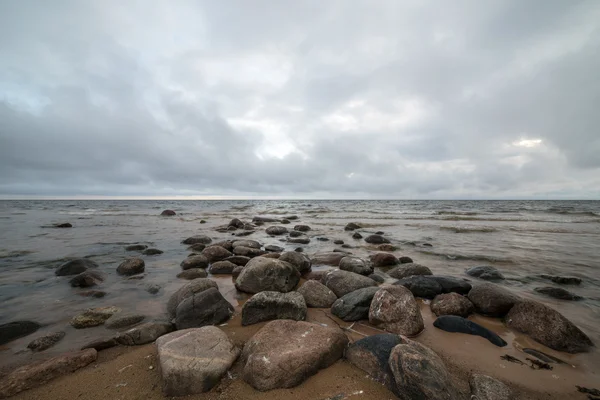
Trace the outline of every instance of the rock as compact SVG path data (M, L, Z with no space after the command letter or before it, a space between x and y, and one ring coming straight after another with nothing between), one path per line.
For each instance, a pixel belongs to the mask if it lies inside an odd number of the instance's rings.
M554 298L564 300L581 300L584 298L573 293L561 288L549 287L538 287L534 289L536 292L541 293Z
M463 317L467 317L474 312L474 304L466 297L457 293L447 293L435 296L435 297L430 304L431 311L437 316L448 315L455 315Z
M331 290L321 283L315 280L308 280L296 291L304 297L307 306L317 308L329 308L337 299L337 297Z
M130 245L126 247L125 248L126 251L142 251L148 248L148 246L146 245L140 244L136 244L134 245Z
M242 309L242 325L244 326L275 319L282 319L303 320L306 318L307 308L304 298L300 293L296 292L283 293L271 291L263 291L252 296L244 305Z
M55 271L55 276L63 276L76 275L81 273L85 271L89 268L97 268L98 264L90 259L83 258L72 260L67 262L58 267Z
M301 275L308 273L311 269L312 264L310 259L305 255L301 253L295 252L285 252L280 255L279 258L280 261L288 262L289 263L296 268Z
M352 238L358 240L363 238L363 236L358 232L354 232L354 235L353 233Z
M289 237L294 238L306 236L301 232L299 231L292 231L290 232L289 233Z
M267 228L265 232L270 235L280 235L284 234L288 232L288 230L286 227L278 226L271 226Z
M240 274L244 267L245 266L237 266L233 269L232 273L232 277L235 281Z
M90 287L94 286L104 281L104 276L100 272L87 270L71 278L69 282L72 287L79 287L83 288Z
M370 260L374 267L384 267L393 266L398 264L398 260L393 254L389 253L377 253L370 256Z
M252 222L257 223L257 222L262 223L270 223L279 222L279 220L274 218L258 216L257 216L253 218Z
M162 211L160 215L163 216L175 216L176 214L176 212L172 210L167 209L163 211Z
M206 248L206 245L202 243L197 243L188 247L188 251L189 250L196 252L200 252Z
M105 307L91 308L73 318L70 323L75 329L80 329L98 326L103 324L114 314L120 311L119 307L111 306Z
M279 222L282 224L288 224L292 223L290 221L286 219L283 219Z
M154 322L150 322L144 323L117 335L115 339L119 344L128 346L141 345L153 342L160 337L173 331L174 329L172 324L167 322L156 321Z
M316 374L319 369L326 368L334 363L341 357L348 342L346 335L339 329L301 321L285 320L276 320L268 323L246 342L243 349L241 359L243 367L243 379L258 391L265 391L278 388L290 388L298 385L312 375Z
M232 243L232 249L236 248L237 247L247 247L255 249L260 249L262 246L260 242L253 240L237 240L233 242Z
M303 278L307 280L316 280L322 283L322 281L326 274L333 269L329 270L325 270L313 271L313 270L304 276Z
M82 291L77 293L77 295L84 297L91 297L98 298L102 298L108 294L104 291L96 290L89 290L87 291Z
M296 215L293 215L284 217L286 219L290 221L294 220L298 220L300 218Z
M199 278L205 278L209 275L207 273L204 269L198 268L191 268L186 270L185 270L177 274L177 278L185 279L187 280L191 280Z
M474 322L459 316L453 315L444 315L437 318L434 322L434 327L449 332L456 332L480 336L486 339L498 347L505 347L507 344L500 336L486 328Z
M477 267L472 267L466 270L466 274L475 277L479 278L483 280L501 280L505 279L503 275L493 266L475 266Z
M177 306L184 300L189 297L197 293L213 288L218 289L217 283L207 278L199 278L191 281L174 292L169 299L167 305L167 312L170 319L174 318L176 313Z
M137 257L133 257L126 260L119 265L117 269L117 274L122 275L129 276L141 273L145 271L145 261Z
M380 326L388 332L410 336L415 336L425 328L419 306L411 292L402 286L382 285L375 294L371 303L368 316L370 324Z
M152 294L156 294L160 291L161 287L160 285L156 284L151 284L147 285L145 290L149 293Z
M183 240L182 244L188 244L186 245L202 244L207 245L211 243L213 240L209 237L205 235L196 235Z
M143 251L142 254L150 256L155 255L159 255L164 253L163 251L155 248L150 248Z
M233 271L237 266L237 265L229 261L219 261L212 264L211 265L209 269L209 272L214 275L219 274L231 274Z
M473 303L477 312L481 314L493 317L501 317L505 316L519 299L520 298L508 290L492 283L483 283L472 288L468 295L469 300Z
M302 247L298 247L293 250L296 252L300 252L300 253L304 251Z
M52 332L31 341L26 347L35 352L43 351L53 346L61 340L65 336L65 332L61 331L57 332Z
M377 286L377 283L367 277L352 272L340 270L331 270L322 279L324 280L321 282L334 292L336 296L341 297L353 291L367 287Z
M97 352L93 349L86 349L86 350L64 354L50 359L23 366L13 370L6 375L0 382L0 398L4 398L12 396L25 390L40 386L56 378L73 372L95 361L97 357Z
M353 272L362 275L369 275L373 273L373 269L365 263L365 261L360 258L351 256L346 256L340 260L339 267L342 270Z
M321 253L317 253L312 256L311 259L313 265L322 265L339 266L340 260L348 255L348 254L344 252L323 252Z
M238 246L233 249L233 253L236 255L245 256L251 258L263 255L267 253L266 251L260 249L242 246Z
M245 225L244 222L237 218L234 218L229 222L228 226L240 229L244 228Z
M380 235L374 234L375 235L370 235L364 239L365 241L366 242L370 244L377 244L390 243L388 239Z
M266 247L265 245L265 250L269 252L283 252L284 250L284 248L279 246L273 245L267 245Z
M294 289L297 285L300 279L300 274L294 266L284 261L262 257L256 257L248 262L236 280L235 285L238 290L248 293L257 293L265 290L270 291L288 292Z
M471 284L463 279L457 278L450 276L436 275L426 277L435 281L442 287L442 293L449 293L453 292L465 295L469 293L472 287Z
M418 276L411 276L401 279L393 284L396 285L401 285L409 289L415 297L418 297L432 299L437 295L442 293L442 286L436 281L432 279L428 279L428 276L416 275Z
M378 231L374 234L379 235L384 235L384 232L382 231Z
M393 392L397 393L394 377L388 362L392 349L399 344L405 343L401 336L393 334L375 334L377 335L368 336L349 345L345 353L345 357L350 363L366 372L376 381L384 385Z
M120 345L114 337L113 338L105 339L98 339L88 343L81 348L81 350L90 349L94 349L97 351L99 351L114 347L118 345Z
M352 231L356 229L360 229L361 227L361 226L355 223L349 223L345 226L344 230L347 231Z
M311 227L307 225L297 225L292 228L296 231L305 232L307 232L311 230Z
M387 278L379 273L371 273L373 274L368 275L368 277L377 283L384 283L386 279Z
M145 319L145 316L140 314L126 314L116 313L109 318L104 324L107 329L120 329L127 328L140 323Z
M62 223L54 224L53 226L56 228L72 228L73 226L72 224L67 222L68 223Z
M406 277L417 275L433 275L431 271L428 267L417 264L412 263L408 263L394 268L388 271L387 270L387 274L392 277L398 279L402 279Z
M377 287L368 287L359 289L346 294L335 301L331 308L331 313L344 321L356 321L364 319L368 319L370 306L374 295L380 289Z
M205 224L206 222L206 221L202 219L201 221L200 219L200 224Z
M413 263L413 259L407 256L402 256L398 258L398 261L402 264Z
M318 237L317 240L320 241L325 242L329 241L329 239L325 237Z
M287 241L288 243L303 244L308 244L310 243L310 239L306 237L297 237L295 238L288 238Z
M218 261L222 261L234 255L229 251L223 247L216 245L212 245L214 246L209 246L204 249L201 253L203 255L207 258L210 263L213 263Z
M245 266L250 259L250 257L234 255L223 260L224 261L228 261L233 263L239 266Z
M473 374L470 379L469 382L472 398L479 400L512 400L513 396L510 388L500 381L488 376L476 374Z
M157 339L156 344L158 352L158 357L163 385L163 395L168 396L184 396L206 392L219 383L221 379L239 356L240 350L231 342L223 331L216 327L206 326L207 327L186 329L167 334Z
M544 279L550 280L553 282L558 284L577 285L581 284L582 280L581 278L570 276L559 276L544 274L540 275L540 277Z
M176 308L176 312L175 323L177 330L191 328L196 328L208 325L213 325L220 324L230 319L233 314L234 310L233 306L228 302L216 288L210 288L206 290L192 295L183 300Z
M506 316L505 321L508 327L526 334L542 344L555 350L571 353L576 353L588 351L594 345L587 335L561 314L555 310L547 306L537 302L527 300L519 302L512 307Z
M233 250L234 246L233 247L234 241L230 240L223 240L216 242L212 243L212 246L219 246L231 252ZM242 245L242 243L238 244L241 245ZM240 242L244 242L242 241L240 240ZM252 242L254 241L250 241L248 242Z
M397 250L399 249L395 246L388 243L384 243L377 246L377 249L380 251L392 252Z

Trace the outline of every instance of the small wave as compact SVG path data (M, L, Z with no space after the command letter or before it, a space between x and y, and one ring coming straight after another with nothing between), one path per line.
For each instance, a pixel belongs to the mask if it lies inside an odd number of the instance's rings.
M468 227L448 226L442 226L438 229L443 230L447 230L452 231L455 233L487 233L496 232L497 230L496 228L490 227Z
M543 233L556 233L563 234L561 233L580 234L587 234L590 232L579 232L568 229L558 228L528 228L510 227L509 230L517 232Z
M0 253L0 259L7 258L12 258L21 257L30 254L34 253L34 251L28 250L15 250L11 251L5 250L1 250Z
M515 264L515 261L509 258L489 256L487 255L479 255L477 254L473 255L455 254L438 252L425 249L418 249L418 251L424 254L432 255L446 258L450 260L462 260L479 261L495 263Z
M477 212L449 211L436 211L436 213L434 214L441 215L462 215L469 216L477 215L481 214Z
M600 216L600 213L595 212L591 211L576 210L572 207L551 207L547 209L546 208L545 212L549 213L565 215L572 215L591 216L596 217Z

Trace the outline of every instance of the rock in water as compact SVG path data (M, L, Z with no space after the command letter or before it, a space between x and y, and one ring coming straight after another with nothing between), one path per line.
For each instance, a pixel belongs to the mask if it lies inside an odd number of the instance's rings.
M168 209L164 210L163 210L160 215L163 216L175 216L176 214L176 212L172 210Z
M431 270L428 267L417 264L412 263L408 263L403 265L399 266L387 271L387 274L393 278L402 279L410 276L419 275L433 275Z
M329 308L337 299L337 297L331 290L321 283L315 280L308 280L296 291L303 296L308 307L323 308Z
M249 261L236 279L235 285L238 290L248 293L257 293L263 291L271 291L288 292L294 289L297 285L300 279L300 274L296 268L289 263L277 259L273 259L262 257L256 257Z
M317 373L319 369L326 368L341 358L348 342L346 335L339 329L301 321L283 320L276 320L268 323L246 342L242 351L243 379L257 390L264 391L279 388L290 388L298 385L311 376Z
M142 254L147 255L158 255L163 254L163 251L155 248L150 248L143 251Z
M41 325L35 322L29 321L16 321L0 325L0 346L11 341L22 337L27 336L37 331L41 326Z
M103 307L93 308L89 309L73 318L70 323L74 328L79 329L88 328L98 326L103 324L114 314L120 311L120 308L113 306L109 306L107 307Z
M408 264L413 263L413 259L407 256L402 256L398 258L398 259L401 264ZM381 245L379 246L384 246L382 245Z
M256 294L245 303L242 309L242 325L249 325L268 320L279 319L303 320L306 318L307 308L304 298L300 293L296 292L283 293L271 291L264 291Z
M442 286L436 281L430 278L429 276L418 275L416 276L411 276L401 279L393 284L396 285L400 285L405 287L411 291L415 297L419 297L432 299L439 294L443 292Z
M581 284L582 280L581 278L569 276L558 276L545 274L541 274L541 278L546 279L558 284L577 285Z
M233 271L237 266L237 265L229 261L220 261L212 264L209 269L209 272L214 275L219 274L231 274Z
M389 365L392 371L397 389L397 395L402 400L455 400L464 398L454 385L449 373L440 357L429 348L417 342L410 340L405 340L405 342L394 347L390 354Z
M218 261L222 261L234 255L232 253L223 247L217 245L207 246L204 250L200 253L207 258L210 263L216 262Z
M433 325L438 328L448 332L456 332L480 336L486 339L498 347L503 347L507 345L505 341L495 333L480 325L474 322L459 316L453 315L444 315L437 318Z
M458 278L450 276L436 275L425 277L436 282L440 285L442 289L442 293L451 293L453 292L465 295L469 293L472 288L471 284L463 279Z
M537 293L541 293L554 298L564 300L573 300L577 301L583 299L583 297L577 295L562 288L548 287L538 287L534 289Z
M238 266L245 266L251 258L250 257L235 255L234 256L226 258L226 259L222 261L229 261L237 265Z
M530 336L537 341L555 350L571 353L576 353L588 351L594 345L587 335L578 328L570 321L562 315L553 309L543 304L532 301L523 301L518 303L510 310L505 319L507 326Z
M202 244L207 245L211 243L212 239L209 237L205 235L197 235L190 237L182 241L183 244L191 245L198 244Z
M207 273L204 269L198 268L190 268L192 269L185 270L177 274L177 278L185 279L187 280L191 280L199 278L205 278L209 275Z
M351 223L353 222L349 223L345 226L344 230L349 231L351 231L362 228L361 227L361 226L355 223Z
M364 239L365 241L366 242L370 244L377 244L390 243L390 241L382 236L377 234L376 234L368 236Z
M483 280L505 280L504 276L495 267L489 266L476 266L478 267L473 267L466 270L466 274L475 277L479 278Z
M74 226L70 223L66 222L67 223L62 223L54 224L53 226L57 228L71 228Z
M184 396L201 393L208 391L218 383L238 357L240 351L228 338L226 334L217 327L208 326L200 328L194 328L177 331L158 338L156 343L163 384L163 392L165 396Z
M280 235L284 234L288 232L288 230L286 227L280 226L271 226L267 228L265 232L270 235Z
M370 255L370 260L374 267L387 267L396 265L400 262L393 254L389 253L378 253Z
M104 281L104 275L97 271L91 271L87 270L73 277L69 282L72 287L79 287L83 288L90 287L94 286Z
M119 265L116 272L120 275L130 276L144 272L145 268L145 263L142 259L137 257L133 257L126 260Z
M230 319L233 314L234 310L233 306L228 302L216 288L211 288L186 298L178 305L176 311L175 324L178 330L220 324Z
M169 298L167 305L167 311L170 318L174 318L176 313L176 309L179 304L184 300L192 295L213 288L219 289L217 283L207 278L199 278L193 280L180 288Z
M259 248L250 247L242 246L237 246L233 248L233 254L242 256L246 256L250 258L251 258L263 255L267 253L267 251L262 250Z
M352 238L358 240L363 238L363 236L358 232L354 232L354 235L353 233Z
M351 256L348 256L341 259L339 265L339 269L367 276L373 273L373 269L367 265L365 261L360 258Z
M153 342L158 338L174 330L172 323L156 321L154 322L148 322L135 327L124 332L116 336L116 340L119 344L128 346L141 345Z
M89 268L97 268L98 264L91 260L84 258L69 261L65 263L58 267L55 271L55 276L61 276L76 275L81 273L85 271Z
M53 346L65 337L65 332L61 331L49 333L32 341L26 347L36 352L43 351Z
M474 304L476 311L484 315L495 317L502 317L506 315L519 299L520 298L508 290L492 283L483 283L472 288L468 295L469 300Z
M375 294L371 303L369 311L369 322L374 325L381 325L387 332L411 336L415 336L425 328L419 306L411 292L402 286L382 285Z
M369 278L352 272L339 270L333 270L328 272L322 279L322 282L330 289L334 292L336 296L341 297L353 291L367 287L377 286L376 282Z
M139 314L126 314L116 313L109 318L105 323L105 327L108 329L120 329L129 327L138 324L144 320L146 316Z
M64 354L50 359L23 366L16 369L4 376L0 382L0 398L4 398L12 396L25 390L40 386L56 378L66 374L71 373L95 361L97 357L97 351L94 349L86 349L86 350Z
M478 400L509 400L513 399L511 390L503 383L491 377L477 374L473 374L469 381L472 396Z
M457 315L465 318L474 312L474 306L468 298L457 293L447 293L438 295L434 298L430 304L431 311L437 316L448 315Z
M312 256L311 259L313 265L322 265L339 266L341 260L348 255L348 253L340 252L323 252L321 253L317 253Z
M126 247L125 248L126 251L141 251L147 249L148 246L146 245L140 244L136 244L134 245L130 245Z

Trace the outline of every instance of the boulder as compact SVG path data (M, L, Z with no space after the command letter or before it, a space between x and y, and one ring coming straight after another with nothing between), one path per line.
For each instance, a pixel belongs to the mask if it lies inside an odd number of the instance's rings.
M163 216L175 216L176 214L176 212L172 210L166 209L167 210L163 210L160 215Z
M298 385L321 369L326 368L336 362L341 357L348 342L346 335L339 329L301 321L285 320L276 320L268 323L246 342L243 349L241 359L243 367L243 379L258 391L265 391L280 388L290 388Z
M279 253L284 251L284 248L279 246L273 245L267 245L266 247L265 245L265 250L269 252L274 252Z
M474 322L459 316L453 315L444 315L437 318L434 322L434 327L449 332L456 332L480 336L486 339L498 347L505 347L507 344L500 336L486 328Z
M331 290L321 283L315 280L308 280L296 291L304 297L307 306L317 308L329 308L337 299L337 297Z
M183 244L191 245L200 244L208 245L212 242L211 238L205 235L197 235L190 237L182 241Z
M228 227L232 227L240 229L244 228L245 225L244 222L237 218L234 218L229 222Z
M31 341L26 347L35 352L43 351L53 346L61 340L63 339L66 334L64 331L52 332Z
M186 270L185 270L177 274L177 278L185 279L187 280L191 280L199 278L205 278L209 275L207 273L204 269L198 268L191 268Z
M342 271L343 270L356 273L362 275L369 275L374 272L371 267L367 265L365 261L360 258L351 256L346 256L340 260L339 267Z
M134 245L130 245L125 247L125 250L128 251L142 251L148 248L148 246L146 245L140 244L136 244Z
M284 234L288 232L288 230L286 227L280 226L270 226L264 231L269 235L280 235Z
M506 316L505 321L508 327L526 334L542 344L555 350L571 353L576 353L588 351L594 345L587 335L561 314L555 310L543 304L528 300L519 302L512 307Z
M390 243L388 239L383 237L383 236L376 234L372 235L367 236L364 240L366 240L364 241L370 244L377 244Z
M216 288L211 288L194 294L181 301L176 309L175 323L177 330L191 328L196 328L208 325L213 325L220 324L230 319L233 314L234 310L233 306L228 302Z
M377 253L370 256L370 260L374 267L384 267L393 266L398 264L398 260L393 254L389 253Z
M391 333L401 334L407 336L414 336L420 333L424 329L424 325L420 309L413 295L409 290L402 286L382 285L375 294L371 303L368 316L371 324L381 327Z
M155 255L159 255L164 253L163 251L155 248L149 248L143 251L142 250L142 254L150 256Z
M209 266L209 262L206 256L201 254L197 255L192 255L188 257L180 263L181 269L186 270L196 268L200 268L204 269Z
M106 320L105 324L104 324L107 329L120 329L127 328L140 323L145 319L145 315L137 314L128 314L116 313Z
M350 292L367 287L377 286L376 282L369 278L352 272L340 270L330 270L322 279L322 283L334 292L336 296L341 297Z
M377 246L377 249L380 251L392 252L397 250L399 249L395 246L388 243L384 243Z
M277 259L273 259L262 257L256 257L249 261L236 279L235 285L238 290L249 293L257 293L265 290L270 291L288 292L294 289L297 285L300 279L300 274L296 268L289 263Z
M581 278L570 276L559 276L553 275L544 274L540 275L541 278L546 279L558 284L577 285L581 284L582 280Z
M255 240L237 240L232 242L232 250L236 247L247 247L255 249L259 249L262 247L261 243Z
M268 217L259 216L255 216L252 221L252 222L257 223L255 222L264 223L270 223L279 222L279 220L274 218Z
M483 280L505 280L504 276L495 267L491 266L475 266L477 267L472 267L466 270L466 274L475 277L479 278Z
M307 232L311 230L311 227L307 225L297 225L292 228L296 231L305 232Z
M175 292L171 296L168 301L167 306L167 311L170 319L175 317L177 307L182 301L191 296L195 294L209 289L214 288L218 289L217 283L207 278L199 278L193 280L180 288Z
M188 251L189 250L196 252L200 252L206 248L206 244L201 243L197 243L188 247Z
M86 270L70 279L69 283L73 287L79 287L83 288L90 287L94 286L104 281L104 275L97 271Z
M245 266L247 263L252 258L244 256L235 255L222 260L224 261L228 261L233 263L239 266Z
M145 261L137 257L133 257L126 260L120 264L117 268L117 274L122 275L129 276L145 272Z
M63 276L76 275L81 273L85 271L89 268L97 268L98 264L91 260L84 258L79 259L71 260L59 266L55 271L55 276Z
M304 237L305 237L305 234L299 231L293 231L289 232L289 237L293 238Z
M119 344L128 346L141 345L153 342L160 337L174 330L173 325L168 322L155 321L153 322L147 322L130 329L116 336L115 339Z
M352 231L356 229L360 229L361 227L360 225L351 222L346 225L344 229L346 231Z
M453 292L465 295L469 293L472 287L470 283L463 279L450 276L437 275L433 275L426 278L436 281L442 288L442 293L449 293Z
M245 266L239 266L239 265L235 267L232 272L232 277L235 281L240 274L244 267Z
M214 242L210 245L215 246L219 246L231 252L232 251L234 247L233 246L234 241L230 240L220 240L222 241Z
M483 283L472 288L468 295L469 300L473 303L477 312L481 314L493 317L502 317L506 315L519 299L519 297L507 289L491 283Z
M371 279L377 283L384 283L386 279L386 277L380 273L375 272L367 276Z
M56 228L71 228L74 226L70 223L66 222L67 223L59 223L52 225Z
M358 232L354 232L352 236L352 238L358 240L363 238L363 236Z
M337 239L333 241L334 244L339 245L343 245L344 243L344 241L339 239Z
M411 263L406 263L408 264L401 265L390 270L386 272L390 276L397 279L402 279L410 276L419 275L433 275L431 270L428 267L417 264Z
M245 256L251 258L263 255L267 253L267 251L255 248L242 246L238 246L233 249L233 253L236 255Z
M281 261L287 262L294 266L298 271L302 275L309 272L312 264L310 259L305 255L301 253L295 252L287 252L281 253L278 259Z
M244 305L242 309L242 325L250 325L261 322L276 319L282 319L303 320L306 318L307 308L304 298L300 293L296 292L283 293L272 291L262 291L251 297Z
M356 321L369 318L369 309L374 295L380 289L377 287L366 287L346 294L335 301L331 308L331 313L344 321Z
M581 300L584 298L562 288L548 287L538 287L534 289L537 293L541 293L554 298L564 300Z
M404 264L413 263L413 259L407 256L402 256L398 258L399 263Z
M469 382L472 398L479 400L513 400L513 395L509 387L500 381L489 376L477 374L473 374L470 379Z
M206 392L216 385L227 372L239 355L240 351L228 338L226 334L218 328L213 326L208 326L200 328L191 328L170 333L157 339L156 343L163 386L163 392L165 396L186 396Z
M103 324L114 314L121 311L118 307L112 306L105 307L91 308L73 318L70 323L75 329L80 329L98 326Z
M437 316L448 315L455 315L463 317L467 317L474 312L474 304L466 297L457 293L446 293L435 296L435 297L430 304L431 311Z
M321 253L317 253L312 256L311 259L313 265L323 265L338 266L342 258L346 257L349 253L341 252L323 252Z
M415 297L418 297L432 299L439 294L443 292L442 286L436 281L432 279L428 279L428 276L418 275L414 276L411 276L401 279L393 284L403 286L407 288L412 292Z
M293 238L288 238L287 241L288 243L301 244L308 244L310 243L310 239L307 237L295 237Z
M201 253L203 255L207 258L210 263L214 263L215 262L224 260L234 255L232 253L223 247L217 245L213 245L205 248Z
M237 266L237 265L229 261L219 261L212 264L211 265L209 269L209 272L214 275L219 274L231 274L233 271Z

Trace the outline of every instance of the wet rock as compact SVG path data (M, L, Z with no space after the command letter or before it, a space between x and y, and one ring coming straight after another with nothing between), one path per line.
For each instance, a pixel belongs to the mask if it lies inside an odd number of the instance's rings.
M53 346L61 340L65 336L65 332L60 331L58 332L52 332L31 341L26 347L33 351L38 352L43 351Z
M142 259L137 257L133 257L126 260L120 264L117 268L117 274L122 275L129 276L145 272L145 263Z
M336 296L341 297L353 291L367 287L377 286L377 283L367 277L352 272L340 270L331 270L322 279L322 283L334 292Z
M213 263L218 261L222 261L234 255L229 251L223 247L216 245L212 245L214 246L209 246L204 249L201 253L203 255L207 258L210 263Z
M269 235L280 235L284 234L288 232L288 230L286 227L278 226L270 226L264 231Z
M537 293L541 293L554 298L564 300L574 300L576 301L584 298L573 293L561 288L549 287L538 287L534 289Z
M501 280L505 279L503 275L495 267L489 266L475 266L477 267L472 267L466 270L466 274L475 277L479 278L483 280Z
M197 243L188 247L188 251L189 250L196 252L200 252L206 248L206 245L202 243Z
M431 311L437 316L448 315L455 315L463 317L467 317L474 312L474 304L466 297L457 293L447 293L435 296L435 297L430 304Z
M280 254L278 253L267 253L260 256L262 257L274 259L278 259L280 258Z
M300 237L304 237L305 236L304 233L303 233L299 231L293 231L289 232L289 237L294 238Z
M211 243L213 240L209 237L205 235L196 235L183 240L182 244L188 244L186 245L202 244L207 245Z
M379 235L384 235L385 232L381 231L378 231L374 234Z
M71 278L69 282L72 287L78 287L85 288L94 286L103 282L105 277L100 272L96 271L87 270Z
M184 300L194 294L207 290L211 288L218 288L217 283L207 278L199 278L191 281L183 286L175 292L171 296L168 301L167 306L167 311L170 319L175 317L177 306Z
M344 243L344 241L342 240L336 239L338 240L334 240L333 243L337 245L343 245Z
M89 291L85 291L77 292L77 295L84 297L88 297L101 298L105 297L107 293L105 291L95 290L87 290Z
M296 252L297 252L301 253L305 250L301 247L298 247L293 250Z
M433 275L426 278L436 281L442 288L442 293L449 293L453 292L461 294L466 295L471 291L472 285L468 282L463 279L458 278L450 276L437 275Z
M339 329L301 321L285 320L276 320L268 323L253 336L244 346L241 358L243 369L243 379L258 391L265 391L278 388L290 388L298 385L312 375L316 374L319 369L326 368L334 363L341 357L348 342L346 335Z
M398 260L392 253L377 253L370 255L370 260L374 267L384 267L393 266L398 264Z
M407 256L402 256L398 258L399 263L403 264L412 263L413 263L413 259Z
M286 219L290 221L294 220L298 220L300 218L296 215L292 215L284 217Z
M243 246L241 247L247 247L255 249L260 249L262 246L260 242L253 240L237 240L232 243L232 248Z
M387 274L393 278L402 279L410 276L419 275L433 275L431 271L428 267L419 264L409 263L394 268L388 271L387 270Z
M380 326L388 332L410 336L416 335L424 329L424 325L421 313L419 307L412 293L407 289L402 286L382 285L375 294L371 303L369 311L369 322L374 325Z
M313 265L322 265L339 266L340 260L348 255L348 254L344 252L323 252L314 254L311 258Z
M388 239L383 237L383 236L376 234L372 235L367 236L364 240L366 240L364 241L370 244L377 244L390 243Z
M205 224L206 222L206 221L202 219L201 221L200 219L200 224Z
M319 237L318 236L317 241L321 241L324 242L329 241L329 239L325 237Z
M154 342L156 339L173 331L174 329L173 325L168 322L155 321L153 322L148 322L137 326L117 335L115 339L119 344L128 346L141 345Z
M377 246L377 249L380 251L392 252L397 250L399 249L395 246L388 243L384 243Z
M311 270L311 272L310 272L304 276L304 279L309 280L316 280L322 283L322 281L324 277L330 270L321 270L317 271Z
M72 224L67 222L68 223L62 223L54 224L53 226L56 228L72 228L73 226Z
M245 225L244 222L237 218L234 218L229 222L228 226L240 229L244 228Z
M238 246L233 249L233 254L238 255L245 256L251 258L263 255L267 253L267 252L258 248L254 248L242 246Z
M284 261L262 257L256 257L249 261L236 280L235 285L238 290L249 293L256 293L267 290L271 291L288 292L294 289L297 285L300 279L300 274L294 266Z
M286 219L283 219L279 222L282 224L288 224L292 223L290 221Z
M221 261L211 264L211 265L209 269L209 272L214 275L219 274L231 274L236 267L237 267L237 265L232 263L233 262L225 261Z
M233 314L234 310L233 306L228 302L216 288L211 288L186 298L177 306L176 311L175 323L177 330L191 328L196 328L204 326L220 324L230 319Z
M207 273L204 269L198 268L191 268L186 270L185 270L177 274L177 278L185 279L187 280L191 280L199 278L205 278L209 275Z
M307 225L297 225L292 228L296 231L305 232L307 232L311 230L311 227Z
M223 260L224 261L228 261L233 263L239 266L245 266L250 259L250 257L234 255Z
M358 240L363 238L363 236L358 232L354 232L352 236L352 238Z
M288 238L287 241L288 243L303 244L308 244L310 243L310 239L306 237L297 237L295 238Z
M444 315L437 318L434 322L434 327L449 332L456 332L480 336L486 339L498 347L505 347L507 344L500 336L486 328L472 321L456 315Z
M505 320L508 327L526 334L542 344L555 350L571 353L576 353L588 351L594 345L587 335L561 314L555 310L547 306L537 302L527 300L515 304L510 310L506 316Z
M279 222L279 220L274 218L259 216L257 216L253 218L252 222L257 223L257 222L262 223L270 223Z
M147 285L145 290L149 293L152 294L156 294L160 291L161 287L160 285L156 284L151 284Z
M344 229L346 231L351 231L362 228L361 227L361 226L355 223L353 223L351 222L346 225Z
M346 256L340 260L339 267L342 270L353 272L362 275L369 275L374 271L371 267L367 265L365 261L360 258L351 256Z
M145 319L145 316L140 314L126 314L116 313L106 320L105 324L104 324L107 329L120 329L127 328L140 323Z
M176 212L172 210L168 209L167 209L163 211L162 211L160 215L163 216L175 216L176 214Z
M493 317L502 317L506 315L519 299L515 294L506 289L491 283L483 283L472 288L468 295L469 300L473 303L477 312L481 314Z
M305 255L301 253L295 252L285 252L280 255L278 259L281 261L287 262L294 266L298 271L302 275L309 272L312 264L310 259Z
M265 250L269 252L277 252L277 253L285 251L284 250L284 248L279 246L273 245L267 245L266 247L265 245Z
M93 349L86 349L86 350L64 354L44 361L37 362L17 368L7 374L0 382L0 398L4 398L12 396L25 390L40 386L56 378L73 372L95 361L97 357L97 352Z
M98 326L103 324L114 314L120 311L119 307L111 306L106 307L91 308L73 318L70 323L75 329L80 329Z
M470 379L469 382L472 397L478 400L512 400L513 398L512 392L508 386L498 380L488 376L476 374L473 374Z
M232 272L232 277L235 281L240 274L244 267L245 266L239 266L239 265L235 267Z
M100 339L94 340L88 343L81 348L81 350L90 349L94 349L97 351L99 351L114 347L118 345L120 345L114 337L112 338L104 339Z
M415 297L418 297L432 299L443 291L442 286L436 281L432 279L428 279L428 276L416 275L418 276L411 276L401 279L393 284L396 285L401 285L405 287L410 290Z
M377 283L384 283L386 279L386 277L379 273L373 273L369 275L368 276L368 277Z
M158 255L163 254L163 251L155 248L150 248L143 251L142 254L150 256L154 255Z
M55 271L55 276L63 276L76 275L81 273L85 271L89 268L97 268L98 264L90 259L83 258L72 260L67 262L58 267Z
M206 392L218 384L221 379L227 372L239 355L240 351L228 338L224 332L217 327L207 326L200 328L194 328L177 331L163 336L157 339L156 343L163 386L163 395L168 396L184 396Z
M315 280L308 280L296 291L304 297L307 306L317 308L329 308L337 299L337 297L331 290L321 283Z
M342 244L341 247L347 249L349 249L354 248L354 247L348 244Z
M307 308L304 298L300 293L296 292L283 293L271 291L263 291L252 296L244 305L242 309L242 324L244 326L275 319L282 319L303 320L306 318Z
M368 319L370 306L374 295L380 289L377 287L368 287L359 289L346 294L335 301L331 308L331 313L344 321L356 321L364 319Z
M207 257L202 254L197 255L192 255L188 257L180 263L181 268L184 270L201 268L204 269L209 266L209 261Z
M546 279L558 284L574 285L578 285L581 284L582 280L581 278L570 276L559 276L544 274L543 274L539 276L542 277L540 278Z
M140 244L136 244L134 245L130 245L126 247L125 248L126 251L142 251L148 248L148 246L146 245Z

